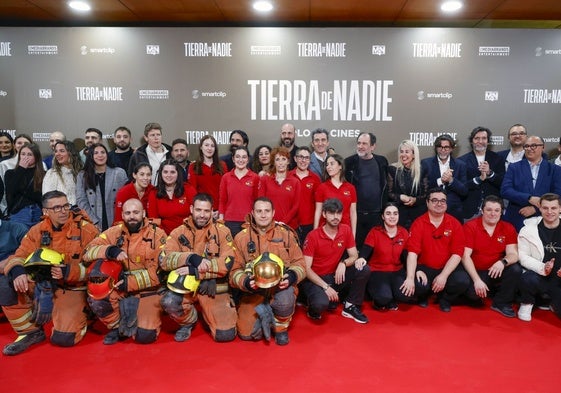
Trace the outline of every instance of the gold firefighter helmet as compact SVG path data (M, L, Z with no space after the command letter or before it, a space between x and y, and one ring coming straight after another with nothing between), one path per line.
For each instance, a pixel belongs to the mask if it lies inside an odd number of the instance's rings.
M264 252L252 261L252 271L256 285L260 288L265 289L270 288L278 284L281 280L284 274L284 263L280 257L275 254L268 252Z
M197 291L200 281L193 275L179 275L175 269L169 273L167 280L167 287L172 291L177 293L184 294Z

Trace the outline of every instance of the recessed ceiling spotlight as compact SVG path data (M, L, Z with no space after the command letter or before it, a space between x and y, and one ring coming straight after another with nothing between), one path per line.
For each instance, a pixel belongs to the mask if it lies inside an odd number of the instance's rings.
M68 6L73 9L79 11L89 11L91 10L91 6L87 3L83 1L70 1L69 3L68 1Z
M253 4L253 8L258 11L261 12L268 12L272 10L273 8L273 6L271 2L269 1L259 0L261 1L255 1Z
M445 1L445 2L441 4L441 10L445 12L453 12L458 10L462 8L463 7L463 3L461 1L457 1L453 0L455 1Z

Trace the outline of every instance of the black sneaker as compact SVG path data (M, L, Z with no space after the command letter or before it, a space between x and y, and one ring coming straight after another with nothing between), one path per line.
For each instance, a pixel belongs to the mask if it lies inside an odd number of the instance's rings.
M439 302L439 306L441 311L446 312L450 312L451 310L451 306L450 302L444 299L440 299Z
M517 316L512 307L513 306L505 305L497 305L493 303L491 306L491 310L498 312L504 316L509 318L513 318Z
M276 332L275 335L275 343L280 346L284 346L288 344L289 344L289 340L288 333L287 331L283 331L281 332Z
M398 304L394 301L392 301L386 306L388 310L392 311L396 311L400 308L398 308Z
M354 319L356 322L364 324L368 322L368 318L362 313L359 307L353 304L352 304L348 307L344 307L342 312L342 316Z
M119 329L117 328L109 331L107 335L104 337L103 342L104 345L112 345L118 342L120 339Z
M174 337L175 341L179 342L183 342L190 338L193 325L191 324L189 325L181 326L179 330L176 333Z
M45 340L46 338L44 331L42 329L25 335L20 335L14 342L6 345L3 350L3 354L8 356L12 356L17 355L23 352L28 349L31 345L39 343Z
M310 319L315 320L321 320L322 317L321 314L316 313L308 310L307 313L307 315Z
M418 305L422 308L427 308L429 305L428 298L423 298L418 300Z

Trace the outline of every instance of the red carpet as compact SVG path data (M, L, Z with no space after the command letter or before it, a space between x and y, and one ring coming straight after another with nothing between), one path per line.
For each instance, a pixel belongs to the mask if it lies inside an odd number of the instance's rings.
M329 314L318 324L305 317L305 309L298 307L290 332L290 345L278 348L274 343L236 341L229 343L215 344L199 323L187 343L177 343L172 340L176 326L167 318L157 344L139 345L129 340L112 346L101 345L102 335L90 331L82 343L73 348L57 348L45 342L16 357L1 356L0 383L4 392L159 392L168 391L191 392L342 392L376 391L381 392L537 392L541 393L559 391L555 378L558 374L561 349L560 331L561 323L550 311L535 310L530 323L504 317L493 311L473 309L456 305L449 314L443 313L432 303L428 309L401 305L399 311L380 313L365 306L370 323L363 326L340 316L340 307L336 314ZM16 338L8 323L3 321L0 325L0 346Z

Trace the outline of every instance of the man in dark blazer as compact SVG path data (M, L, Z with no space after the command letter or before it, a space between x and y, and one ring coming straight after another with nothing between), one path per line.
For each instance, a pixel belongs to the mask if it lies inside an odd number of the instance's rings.
M505 172L510 164L519 161L524 157L524 151L523 146L526 142L527 138L527 132L525 126L521 124L516 124L511 126L509 130L507 135L509 143L511 147L508 149L501 151L497 153L503 160L505 163Z

